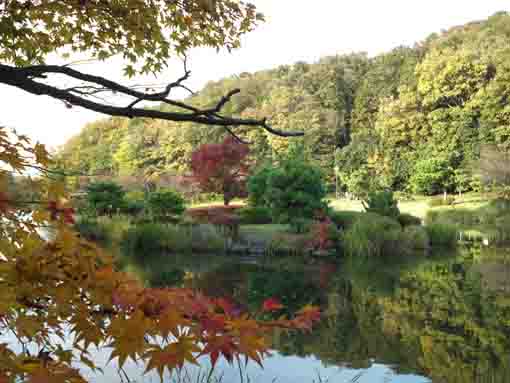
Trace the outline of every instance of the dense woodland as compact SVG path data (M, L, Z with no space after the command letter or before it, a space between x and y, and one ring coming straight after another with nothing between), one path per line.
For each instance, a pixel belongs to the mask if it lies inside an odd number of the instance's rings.
M474 22L432 35L413 47L399 47L373 58L362 53L325 57L315 64L301 62L255 73L244 73L207 84L201 92L187 100L198 107L209 107L230 90L240 88L242 92L224 107L227 115L258 118L269 117L273 127L286 131L305 131L305 137L290 140L274 136L261 129L247 127L239 128L242 137L250 142L253 160L259 164L271 161L287 151L289 146L301 141L309 160L321 166L329 183L334 184L336 166L343 188L356 194L358 190L366 190L367 181L376 179L381 187L426 194L472 189L476 183L474 170L484 144L496 145L500 150L508 151L510 136L510 14L501 11L484 21ZM136 175L166 173L187 174L192 151L202 144L222 141L226 133L224 129L196 124L137 119L109 118L89 124L59 150L58 158L64 167L88 175Z

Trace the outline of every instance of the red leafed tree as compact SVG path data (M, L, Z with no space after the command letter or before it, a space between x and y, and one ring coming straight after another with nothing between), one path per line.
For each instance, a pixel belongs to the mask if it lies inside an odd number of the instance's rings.
M223 194L226 207L234 197L242 197L246 192L246 180L249 169L248 154L249 156L249 149L248 145L238 142L234 137L227 137L221 144L204 144L192 153L191 166L194 181L196 182L202 191L214 193Z

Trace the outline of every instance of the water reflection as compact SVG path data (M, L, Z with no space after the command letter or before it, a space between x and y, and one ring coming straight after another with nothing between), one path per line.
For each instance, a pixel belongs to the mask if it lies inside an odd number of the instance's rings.
M450 383L483 382L510 382L510 261L504 252L483 253L471 250L452 255L442 254L432 258L376 259L350 259L338 264L314 261L303 262L299 259L266 259L255 262L251 259L163 255L151 257L135 267L152 283L161 270L166 270L169 283L198 288L210 295L230 297L248 310L257 309L265 298L273 296L281 299L290 313L308 303L320 305L325 313L324 319L318 328L310 334L275 332L271 340L272 348L278 353L266 360L264 372L250 371L256 376L262 373L266 382L278 376L278 381L319 381L318 376L329 377L329 382L343 382L356 378L356 382L446 382Z

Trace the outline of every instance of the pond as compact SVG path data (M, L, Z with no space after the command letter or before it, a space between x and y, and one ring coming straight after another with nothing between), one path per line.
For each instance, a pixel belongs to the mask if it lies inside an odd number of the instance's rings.
M445 382L449 383L492 382L510 382L510 256L505 251L471 250L431 257L376 259L349 259L336 263L298 258L238 258L215 256L197 256L153 255L138 263L128 262L123 266L136 272L153 285L173 285L194 287L212 296L229 297L248 310L255 310L267 297L277 297L291 313L308 303L319 305L325 314L321 323L311 334L275 332L270 339L273 355L264 360L264 369L250 363L239 371L238 366L219 365L215 368L222 382L311 382L404 383ZM134 381L141 375L143 368L130 364L128 373ZM197 370L188 371L194 382L200 381ZM137 381L159 381L154 377L146 376Z

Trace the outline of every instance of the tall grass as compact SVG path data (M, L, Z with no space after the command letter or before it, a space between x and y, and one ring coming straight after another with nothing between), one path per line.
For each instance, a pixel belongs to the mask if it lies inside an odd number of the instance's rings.
M398 254L400 252L402 230L399 223L387 217L379 216L375 214L367 213L354 222L351 227L344 231L341 236L341 245L345 254L353 256L381 256Z
M458 231L456 226L447 224L438 223L434 223L426 226L426 230L429 237L431 246L436 247L446 247L451 248L456 246L458 237Z
M125 216L120 215L111 217L80 217L74 227L77 232L85 239L105 245L113 245L120 242L124 233L132 226L130 219Z
M225 245L224 240L218 232L210 225L198 225L198 227L190 228L184 226L149 223L135 226L126 231L122 238L121 245L128 253L141 258L149 256L151 252L155 253L164 252L182 253L183 252L206 252L223 251Z
M442 225L456 226L457 230L461 232L463 239L474 240L489 240L489 242L498 244L510 241L510 202L503 200L493 200L488 204L479 208L474 210L464 209L444 209L429 211L426 218L427 225L430 226L435 224ZM440 229L431 229L437 231L443 231Z

